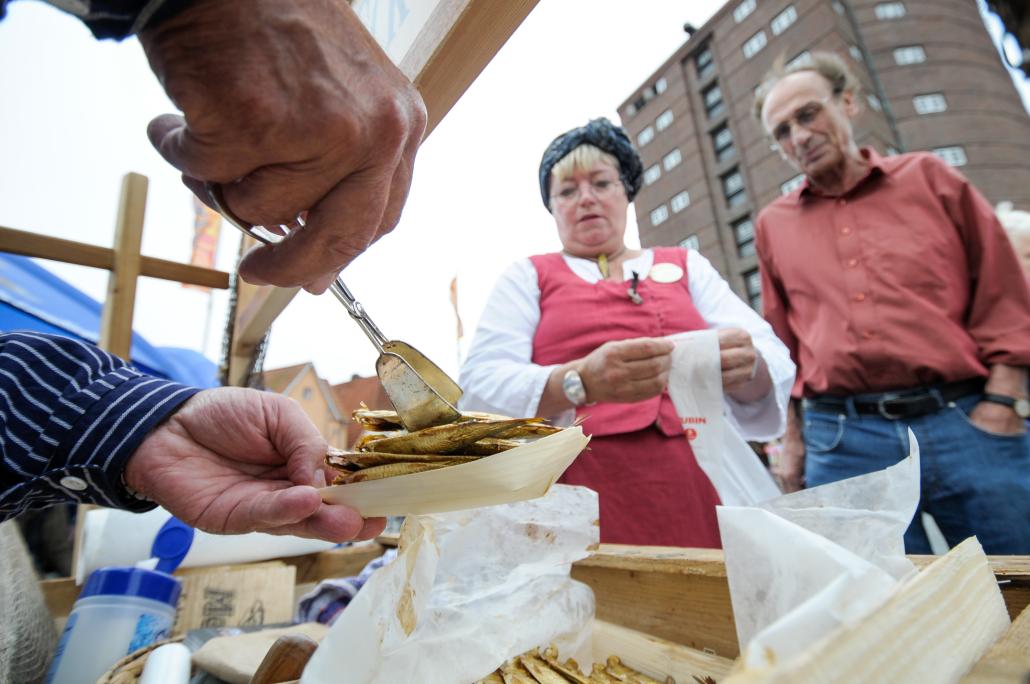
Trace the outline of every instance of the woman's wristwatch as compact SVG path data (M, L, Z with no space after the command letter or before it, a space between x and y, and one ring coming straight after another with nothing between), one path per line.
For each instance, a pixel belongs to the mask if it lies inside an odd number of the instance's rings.
M587 403L586 391L580 374L574 369L570 369L564 374L562 382L562 387L564 395L574 406L579 407Z

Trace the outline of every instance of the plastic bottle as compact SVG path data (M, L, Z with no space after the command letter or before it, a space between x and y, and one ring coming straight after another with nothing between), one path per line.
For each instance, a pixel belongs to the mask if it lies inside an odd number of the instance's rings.
M121 658L137 649L167 637L171 633L181 586L177 579L166 573L134 567L112 567L95 570L87 580L68 618L46 680L46 684L92 684Z

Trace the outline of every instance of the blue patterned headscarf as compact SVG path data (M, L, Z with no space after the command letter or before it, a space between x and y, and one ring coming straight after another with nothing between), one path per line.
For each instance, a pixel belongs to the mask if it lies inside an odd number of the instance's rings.
M584 144L590 144L615 157L619 164L620 178L625 188L628 199L632 201L641 187L643 170L641 161L624 130L603 117L592 120L584 126L573 129L555 138L544 152L539 169L539 179L542 198L545 207L550 211L550 184L552 167L577 147Z

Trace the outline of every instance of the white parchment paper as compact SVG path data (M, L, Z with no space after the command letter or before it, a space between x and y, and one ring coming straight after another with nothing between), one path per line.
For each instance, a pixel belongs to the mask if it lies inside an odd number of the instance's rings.
M587 488L556 485L541 499L449 513L409 517L402 531L401 548L395 561L376 572L334 624L304 671L303 684L326 683L419 682L423 684L468 684L488 674L507 659L538 646L556 643L563 654L581 652L588 640L595 605L591 589L569 577L572 562L586 557L599 540L597 494Z
M919 501L919 450L914 434L909 430L910 454L906 459L884 470L787 495L752 507L719 507L718 513L735 621L744 661L757 667L790 658L838 626L852 624L869 614L887 599L901 579L916 571L904 554L903 536Z

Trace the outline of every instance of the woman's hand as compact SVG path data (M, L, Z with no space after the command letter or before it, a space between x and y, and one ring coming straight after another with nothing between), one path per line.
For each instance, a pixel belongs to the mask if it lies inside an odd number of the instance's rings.
M229 534L256 531L340 541L373 538L386 526L383 518L363 519L357 511L346 506L325 504L315 487L323 486L333 473L324 463L327 444L299 406L282 395L237 388L218 388L199 392L144 440L127 464L124 475L129 487L159 504L190 525L209 532Z
M667 339L651 338L638 338L626 340L607 342L596 349L581 361L578 369L584 385L588 402L614 402L625 403L639 401L653 397L661 393L667 385L671 364L671 355L675 344Z
M723 391L740 402L752 402L764 397L772 390L772 383L766 364L755 348L751 336L747 331L737 328L727 328L718 330Z

